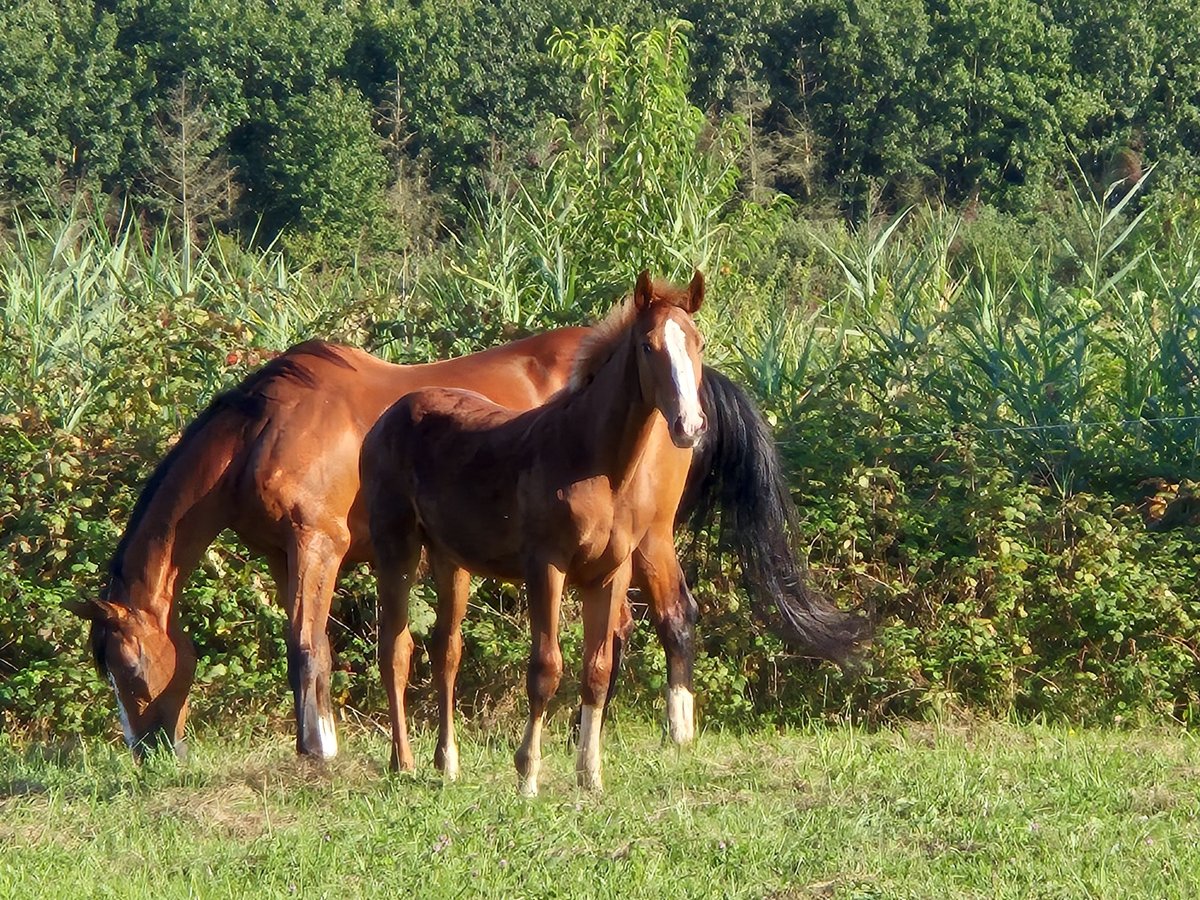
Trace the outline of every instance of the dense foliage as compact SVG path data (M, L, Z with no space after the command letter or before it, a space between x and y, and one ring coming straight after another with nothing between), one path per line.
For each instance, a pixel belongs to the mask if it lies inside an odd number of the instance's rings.
M695 554L687 561L704 611L697 691L709 722L794 721L821 715L885 716L964 708L998 714L1194 720L1200 696L1200 560L1191 531L1148 532L1142 520L1158 489L1198 475L1200 208L1183 194L1198 161L1189 143L1200 77L1133 12L980 2L897 6L824 0L779 9L760 0L639 31L637 9L610 4L628 26L599 28L517 3L405 4L118 2L6 8L0 92L14 126L0 137L11 192L45 191L35 205L15 207L0 256L0 722L62 733L115 728L109 693L87 667L82 626L60 604L95 590L143 478L212 394L301 336L342 337L404 362L433 358L601 312L643 265L676 279L703 265L711 282L704 320L712 361L751 389L775 426L803 519L795 540L821 587L845 603L866 604L882 628L860 670L847 673L791 655L747 616L731 561ZM229 540L207 554L180 603L201 655L195 713L213 718L236 703L286 711L282 617L262 566ZM504 710L521 689L526 651L519 592L484 585L469 617L464 706L481 715ZM336 696L348 714L380 711L370 577L355 572L335 601ZM633 640L626 698L647 706L666 678L651 628ZM1146 71L1114 94L1102 72L1127 56ZM821 200L832 196L854 208L889 201L849 226ZM434 244L437 214L455 217L456 236ZM91 186L72 207L59 205L63 182ZM254 241L240 241L228 225L261 217ZM188 131L212 165L184 164ZM422 636L432 617L422 594L413 623ZM578 627L564 635L566 658L578 659ZM1126 36L1102 54L1095 31ZM180 174L212 185L183 195ZM136 199L105 208L98 190ZM381 239L406 253L367 253Z
M155 196L180 84L191 85L188 111L208 118L210 142L199 141L195 152L222 160L230 201L211 217L252 228L261 218L269 235L287 227L312 260L347 254L354 245L393 247L413 238L410 227L381 217L387 195L431 187L442 193L441 212L459 227L481 184L480 172L536 163L546 155L546 120L577 115L584 69L564 64L552 35L601 23L642 29L676 15L689 26L696 64L691 99L699 109L739 113L745 138L743 165L751 181L802 198L826 198L860 213L928 197L981 202L1027 213L1066 183L1075 153L1092 176L1137 174L1149 161L1161 166L1163 188L1176 193L1196 185L1200 122L1200 10L1187 0L1116 5L1089 0L902 0L825 0L652 4L640 0L547 4L531 0L420 2L385 0L111 0L32 0L0 8L0 189L18 205L79 187L144 203Z

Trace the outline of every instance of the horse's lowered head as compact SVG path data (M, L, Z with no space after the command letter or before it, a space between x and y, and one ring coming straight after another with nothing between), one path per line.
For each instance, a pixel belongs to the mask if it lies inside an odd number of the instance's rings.
M90 599L68 604L71 610L91 622L90 640L94 659L100 674L108 679L116 695L124 737L136 759L142 759L147 751L156 747L169 747L181 758L186 756L184 732L188 708L188 693L195 675L196 656L193 646L175 617L166 608L160 613L105 599Z
M656 407L666 420L671 439L676 446L687 449L695 446L707 429L707 419L701 407L698 393L702 372L701 358L704 342L692 318L702 305L705 288L703 274L697 271L686 289L667 287L651 280L648 272L644 271L638 276L633 295L633 302L637 317L631 330L643 399Z

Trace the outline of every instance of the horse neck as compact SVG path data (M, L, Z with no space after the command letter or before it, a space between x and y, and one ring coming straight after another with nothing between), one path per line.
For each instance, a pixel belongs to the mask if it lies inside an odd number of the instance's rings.
M591 447L595 448L604 471L618 488L628 482L640 464L649 441L657 412L656 407L642 396L637 362L627 340L623 340L613 357L596 373L592 382L579 392L579 406L576 413L586 432Z
M210 467L190 465L187 458L176 460L164 477L155 481L145 509L123 536L114 563L115 574L119 574L121 595L110 598L143 609L157 611L172 609L179 590L207 547L228 524L228 504L222 501L221 480L227 466L222 466L214 478Z

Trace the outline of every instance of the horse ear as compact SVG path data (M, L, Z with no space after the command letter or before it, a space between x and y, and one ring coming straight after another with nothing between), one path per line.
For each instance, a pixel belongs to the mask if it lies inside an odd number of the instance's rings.
M85 620L115 623L120 621L128 615L128 609L123 605L104 600L92 599L83 600L65 601L62 606Z
M695 314L700 308L703 302L705 291L705 282L703 273L697 268L689 285L689 296L687 310L688 314Z
M637 309L642 311L649 307L652 302L652 285L650 275L648 270L643 270L639 275L636 282L634 292L634 302Z

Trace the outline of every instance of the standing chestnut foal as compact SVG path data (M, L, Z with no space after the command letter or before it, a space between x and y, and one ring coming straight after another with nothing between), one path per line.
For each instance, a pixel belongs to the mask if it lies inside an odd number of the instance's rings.
M469 573L527 583L532 641L527 687L530 705L528 724L515 760L522 794L537 794L544 713L563 672L557 631L562 593L568 581L581 593L584 627L581 726L576 771L581 787L600 789L600 723L612 665L612 641L630 581L635 550L655 584L649 603L675 603L686 591L673 543L673 526L695 445L707 426L699 401L702 341L692 318L703 301L704 281L699 271L685 290L654 283L645 271L638 278L632 299L613 311L583 343L567 387L541 407L519 414L470 391L429 387L404 396L381 417L364 442L360 463L385 625L379 655L393 723L393 763L410 762L404 707L411 641L407 634L408 598L424 545L438 593L438 617L457 624L465 611ZM454 676L459 653L436 647L434 663L441 713L437 760L451 775L458 764L452 725ZM691 686L673 682L668 695L669 726L677 741L692 737Z

